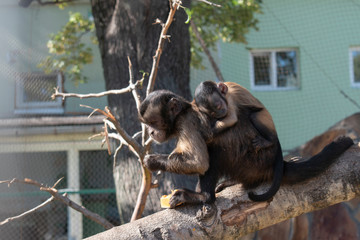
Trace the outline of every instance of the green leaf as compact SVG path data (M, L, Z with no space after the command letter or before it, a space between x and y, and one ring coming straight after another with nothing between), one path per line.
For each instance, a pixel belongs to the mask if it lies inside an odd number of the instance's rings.
M185 20L185 24L188 24L190 22L192 14L192 10L188 8L184 8L185 11L188 17L186 21Z

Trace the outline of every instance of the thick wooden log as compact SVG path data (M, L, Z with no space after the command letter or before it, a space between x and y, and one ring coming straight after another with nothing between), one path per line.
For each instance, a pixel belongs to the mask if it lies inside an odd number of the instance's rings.
M271 202L262 202L258 203L250 201L240 185L229 187L218 194L214 205L204 205L184 206L159 212L131 223L116 227L88 238L88 240L142 239L234 239L302 214L327 207L343 201L347 201L360 196L360 148L359 144L352 147L346 152L322 175L307 182L290 186L282 186Z

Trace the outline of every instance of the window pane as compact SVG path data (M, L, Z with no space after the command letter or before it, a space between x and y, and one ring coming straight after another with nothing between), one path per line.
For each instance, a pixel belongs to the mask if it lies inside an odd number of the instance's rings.
M266 54L257 55L253 55L254 69L254 76L255 86L269 85L271 84L270 77L270 53L264 53Z
M39 74L26 74L24 78L23 79L23 99L24 103L39 102L47 102L52 101L51 96L53 92L55 87L58 85L57 80L57 75L53 74L49 75Z
M277 75L277 86L280 87L297 87L298 85L297 70L296 65L297 67L296 58L296 51L281 51L276 53Z
M358 51L354 51L352 52L353 60L354 77L354 82L356 83L360 83L360 50Z

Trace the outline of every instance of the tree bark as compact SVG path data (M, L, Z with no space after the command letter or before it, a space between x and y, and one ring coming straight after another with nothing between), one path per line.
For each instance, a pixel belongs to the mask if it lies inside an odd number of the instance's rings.
M133 0L91 0L92 9L101 56L106 87L107 90L124 88L128 85L129 79L128 61L127 56L131 58L135 80L141 78L141 70L150 73L153 59L157 45L161 27L153 24L157 18L165 22L169 12L169 1ZM190 44L188 27L185 23L187 17L183 10L176 11L175 19L168 32L170 38L165 44L159 66L155 89L166 88L188 99L191 98L189 83ZM117 196L118 206L121 222L129 222L141 183L141 170L140 165L134 155L124 148L118 155L116 167L113 172ZM134 134L142 129L138 120L136 107L132 96L125 94L121 95L112 95L108 97L109 106L116 117L130 134ZM157 203L159 197L172 188L184 186L194 189L195 179L166 173L165 180L161 180L160 188L156 190L151 190L146 204L145 215L159 210ZM156 149L156 152L170 152L171 147L167 145ZM145 80L144 86L148 85Z
M250 233L304 213L324 208L337 203L350 200L360 196L360 144L354 146L341 156L338 161L334 164L322 175L304 183L291 186L282 186L271 202L262 202L258 203L250 201L240 185L231 186L218 194L215 204L206 206L197 205L180 207L176 209L162 211L128 224L117 227L91 237L87 240L138 239L237 239Z

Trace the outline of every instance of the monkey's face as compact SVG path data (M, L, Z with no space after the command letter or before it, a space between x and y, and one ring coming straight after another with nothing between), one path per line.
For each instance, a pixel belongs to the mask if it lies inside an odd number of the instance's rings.
M143 122L147 127L148 132L149 136L157 142L160 143L167 141L169 137L167 133L169 128L167 123L162 115L162 113L161 109L157 107L149 106L145 112L140 117L141 122Z
M147 126L149 136L157 142L160 143L167 141L168 139L166 128L166 127L163 122L163 120L162 118L158 116L154 116L154 117L150 122L146 124ZM163 128L165 129L160 129Z
M199 110L203 112L216 119L220 119L224 118L227 114L228 110L228 106L226 100L221 94L217 92L213 92L207 99L207 103L199 104Z
M176 136L176 119L180 112L187 108L191 106L188 102L180 97L169 91L163 90L158 90L149 94L146 98L141 104L139 110L139 117L140 121L147 125L149 134L156 142L161 143L167 141L171 137Z

